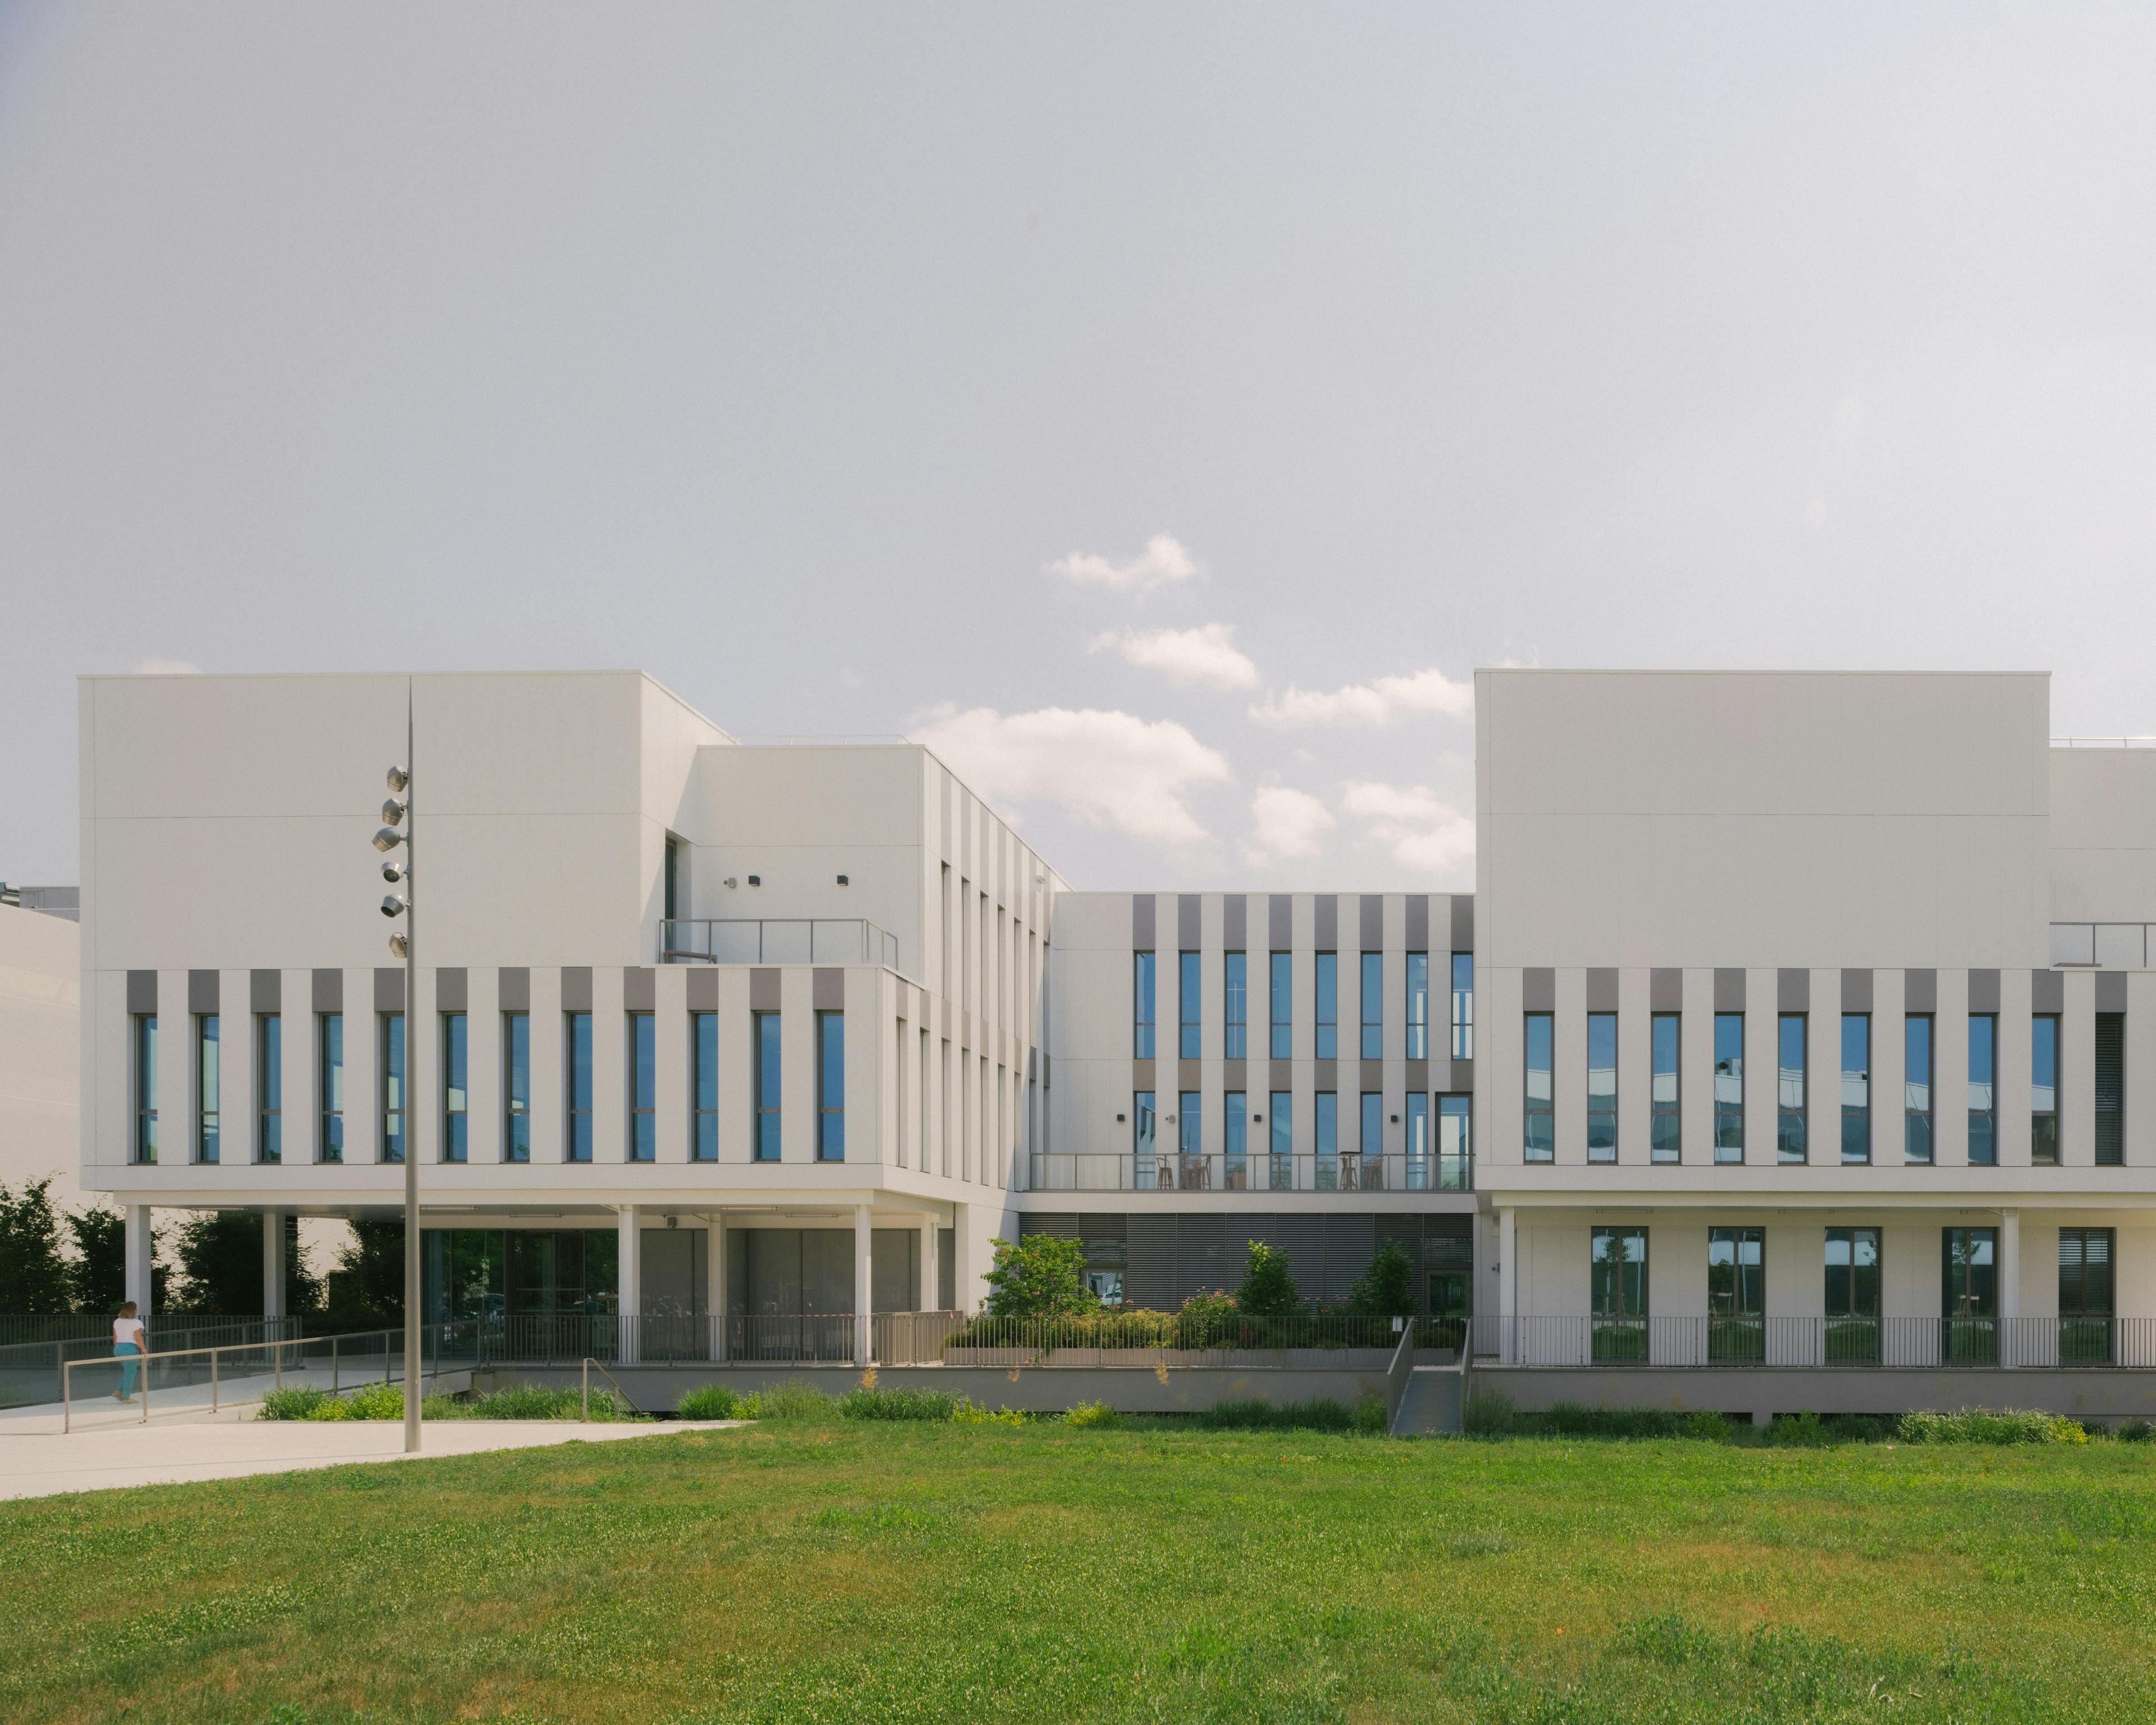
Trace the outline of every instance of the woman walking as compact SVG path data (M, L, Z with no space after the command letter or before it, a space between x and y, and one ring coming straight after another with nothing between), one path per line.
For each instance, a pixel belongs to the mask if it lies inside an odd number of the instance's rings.
M143 1353L144 1326L137 1316L137 1305L131 1301L121 1304L114 1322L112 1336L114 1356L124 1361L115 1398L124 1404L132 1399L138 1368L137 1361Z

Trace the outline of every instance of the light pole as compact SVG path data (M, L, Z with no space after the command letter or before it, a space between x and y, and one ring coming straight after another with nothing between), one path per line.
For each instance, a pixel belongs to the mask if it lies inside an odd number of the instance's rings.
M417 1112L413 1081L417 1068L416 916L413 871L416 826L412 792L414 735L412 684L408 677L407 745L404 767L391 766L386 778L391 794L381 808L384 824L372 839L376 849L386 855L380 867L385 881L404 885L404 896L388 895L380 906L385 917L404 916L404 927L389 937L390 949L405 964L403 1152L405 1173L404 1407L405 1450L414 1454L421 1449L420 1373L422 1287L418 1166ZM401 844L405 849L402 862L387 855Z

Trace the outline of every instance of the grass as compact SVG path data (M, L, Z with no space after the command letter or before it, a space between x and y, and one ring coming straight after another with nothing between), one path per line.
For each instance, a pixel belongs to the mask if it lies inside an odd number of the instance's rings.
M831 1401L740 1430L0 1504L0 1717L20 1725L122 1717L307 1725L432 1721L1086 1721L1476 1722L1476 1725L1725 1725L1731 1722L2012 1722L2156 1717L2156 1445L1853 1443L1768 1446L1679 1439L1398 1442L1349 1434L843 1419Z

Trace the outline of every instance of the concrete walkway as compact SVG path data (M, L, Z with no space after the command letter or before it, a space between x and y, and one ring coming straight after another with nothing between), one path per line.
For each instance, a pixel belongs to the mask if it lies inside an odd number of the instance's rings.
M360 1463L406 1460L401 1421L260 1421L246 1410L59 1435L0 1422L0 1500L146 1485L236 1477ZM424 1426L422 1457L460 1455L575 1442L611 1442L736 1427L741 1421L584 1424L580 1422L468 1420L431 1422Z

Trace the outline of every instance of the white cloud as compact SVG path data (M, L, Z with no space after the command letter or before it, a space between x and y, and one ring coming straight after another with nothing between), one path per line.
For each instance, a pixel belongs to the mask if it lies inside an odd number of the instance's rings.
M1247 862L1260 866L1276 860L1314 855L1320 850L1322 834L1336 825L1335 819L1318 798L1286 786L1270 785L1260 788L1251 800L1252 831L1244 850Z
M1142 554L1119 565L1098 554L1075 552L1050 566L1051 572L1075 583L1102 586L1142 594L1163 583L1193 579L1200 575L1199 568L1185 547L1171 536L1156 535L1149 538Z
M138 661L131 670L133 675L192 675L201 674L199 666L191 662L177 659L151 657Z
M1254 662L1231 644L1232 625L1214 623L1185 630L1165 629L1104 633L1091 644L1093 651L1113 649L1128 664L1161 672L1178 686L1199 686L1224 691L1255 689L1260 679Z
M1231 778L1226 759L1174 721L1147 721L1125 712L1055 708L1007 715L986 707L959 711L947 704L931 710L911 734L943 758L978 794L989 800L1037 798L1054 803L1087 821L1148 839L1188 843L1208 836L1184 800L1190 788Z
M1390 848L1394 860L1404 866L1434 872L1456 869L1474 859L1476 824L1424 787L1398 787L1378 782L1358 781L1345 784L1341 805L1345 813L1363 821L1371 836Z
M1454 681L1434 667L1408 675L1383 676L1368 684L1348 685L1331 692L1304 691L1291 684L1285 694L1250 706L1248 716L1256 723L1281 730L1338 724L1381 726L1409 716L1431 712L1463 720L1473 717L1472 681Z

